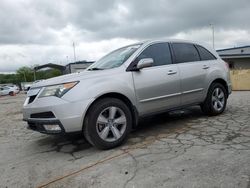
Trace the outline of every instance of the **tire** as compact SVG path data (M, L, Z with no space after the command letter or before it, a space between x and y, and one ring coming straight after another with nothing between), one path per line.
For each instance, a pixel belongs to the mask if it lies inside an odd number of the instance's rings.
M227 93L226 89L222 84L218 83L215 82L214 84L213 82L209 88L206 99L205 100L201 105L201 110L206 114L212 116L218 115L224 112L227 102Z
M114 98L105 98L99 100L92 105L88 111L84 123L83 127L83 131L84 135L88 142L99 149L110 149L116 147L120 145L127 139L128 135L131 130L132 126L132 117L131 112L126 104L122 101L118 99Z

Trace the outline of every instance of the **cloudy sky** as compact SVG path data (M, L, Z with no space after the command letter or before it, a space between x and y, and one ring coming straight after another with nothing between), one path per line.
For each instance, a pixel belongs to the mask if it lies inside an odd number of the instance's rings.
M211 28L208 24L213 23L215 30L215 48L217 49L245 45L250 45L250 26L249 22L250 14L250 0L145 0L62 0L58 1L48 0L0 0L0 72L13 72L21 66L34 66L35 64L56 63L65 65L69 62L73 61L73 50L72 43L75 42L77 60L96 60L106 53L116 48L124 45L142 40L156 38L169 38L186 39L202 41L211 44L212 38Z

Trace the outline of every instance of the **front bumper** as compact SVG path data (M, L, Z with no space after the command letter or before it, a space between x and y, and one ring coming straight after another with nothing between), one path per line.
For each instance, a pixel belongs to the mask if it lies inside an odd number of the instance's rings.
M56 120L46 119L48 120L44 119L24 119L22 120L27 121L28 126L27 128L31 130L37 131L41 133L48 134L64 134L65 132L65 130L63 126L59 120L55 119ZM61 129L57 130L48 130L46 127L46 125L54 125L59 127Z
M87 109L94 99L83 100L75 101L69 101L62 98L55 97L53 96L40 98L36 97L34 99L30 100L32 96L27 98L24 104L23 109L23 121L27 121L29 129L43 133L50 134L54 134L69 133L82 131L83 122L85 115ZM46 125L58 125L60 128L60 130L55 130L51 131L46 129ZM43 114L49 113L50 112L54 116L48 116ZM26 101L31 101L30 103Z

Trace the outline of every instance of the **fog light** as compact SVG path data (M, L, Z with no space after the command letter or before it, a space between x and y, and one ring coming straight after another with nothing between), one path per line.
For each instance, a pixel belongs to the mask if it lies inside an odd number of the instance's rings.
M49 131L60 131L61 129L59 125L44 125L44 128Z

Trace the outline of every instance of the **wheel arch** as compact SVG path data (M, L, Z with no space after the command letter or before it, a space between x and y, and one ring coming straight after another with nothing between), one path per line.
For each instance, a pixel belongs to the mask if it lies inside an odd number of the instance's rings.
M218 78L214 80L210 83L209 87L210 89L210 86L214 83L218 83L222 84L225 88L227 93L226 94L228 98L229 94L229 90L227 82L223 79L222 78Z
M137 109L133 104L129 98L124 95L120 93L114 92L109 92L111 93L106 93L99 96L93 101L92 102L88 107L86 111L85 115L83 119L83 127L84 125L84 124L86 117L89 112L90 108L98 101L105 98L115 98L120 100L124 102L129 108L130 109L133 121L132 127L135 128L137 126L138 120L138 113Z

